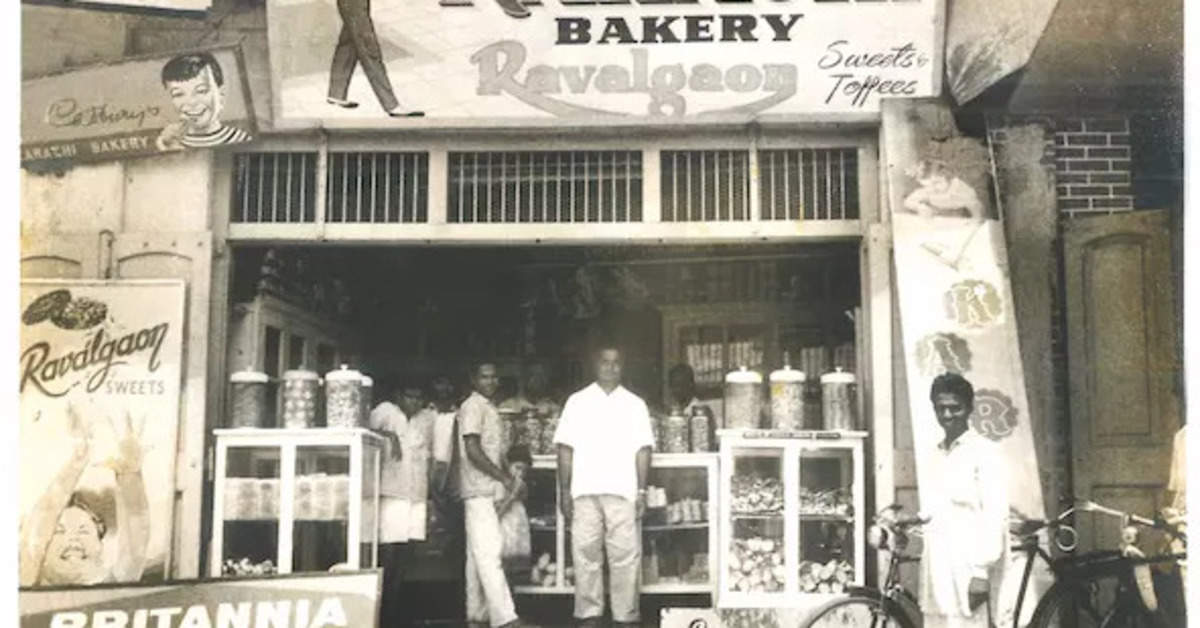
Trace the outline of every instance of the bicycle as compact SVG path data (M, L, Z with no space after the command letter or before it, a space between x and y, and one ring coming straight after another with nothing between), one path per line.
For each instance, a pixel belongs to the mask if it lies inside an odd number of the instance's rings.
M1022 544L1016 548L1029 554L1019 590L1013 628L1018 624L1026 590L1035 558L1040 557L1049 565L1056 580L1035 608L1029 628L1140 628L1184 625L1183 618L1166 616L1160 609L1149 565L1180 561L1186 558L1186 553L1172 553L1147 556L1136 547L1139 527L1163 531L1186 544L1186 535L1175 526L1161 519L1153 520L1084 500L1050 521L1032 520L1025 522L1021 536ZM1036 534L1047 528L1055 532L1055 544L1065 552L1073 552L1077 543L1077 533L1064 521L1075 512L1092 512L1121 518L1124 527L1120 547L1114 550L1099 550L1053 558L1041 547Z
M893 505L882 510L876 515L868 533L868 543L879 551L889 552L889 560L882 587L847 587L846 596L829 601L816 609L804 628L824 628L852 626L856 628L921 628L923 621L915 596L901 584L899 570L900 565L919 561L920 557L904 554L910 535L919 535L919 527L929 520L917 517L898 517L901 506Z

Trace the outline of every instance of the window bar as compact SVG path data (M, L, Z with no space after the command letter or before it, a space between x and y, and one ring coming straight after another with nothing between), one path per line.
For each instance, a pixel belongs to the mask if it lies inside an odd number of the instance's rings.
M846 156L847 150L841 150L839 153L839 166L840 188L841 192L840 197L840 219L846 219L846 197L847 193L846 184Z
M412 222L421 222L420 214L420 210L422 203L420 202L422 189L421 181L428 181L428 165L427 156L419 154L413 154L411 158L415 166L413 169L412 195L413 194L412 210L411 214ZM427 213L424 221L428 221Z
M518 151L511 154L515 163L513 170L507 179L505 188L506 190L510 181L513 185L511 221L509 213L506 208L504 219L507 222L521 222L520 216L521 202L522 198L521 191L521 152Z
M625 205L623 209L621 220L627 222L632 221L633 217L632 178L632 154L629 152L624 152L624 159L625 195Z
M595 177L597 193L597 222L605 222L605 197L604 199L605 177L606 173L604 167L606 151L596 151L597 162L596 173Z
M418 155L414 153L399 152L396 176L398 190L397 209L397 222L406 223L417 221L417 200L420 189L419 184L419 166Z
M384 154L385 160L385 175L384 192L383 215L383 222L391 222L391 190L393 182L392 173L392 159L393 153L389 152ZM397 177L400 181L402 187L402 177ZM401 168L401 174L404 169Z
M508 153L500 152L492 154L498 157L500 162L499 179L499 186L500 200L499 207L493 206L491 213L491 222L504 222L506 218L507 206L507 188L508 178L507 171Z
M465 222L464 215L465 164L465 160L462 153L451 153L451 158L454 160L450 163L451 173L457 173L458 185L457 213L455 219L456 222Z
M819 208L817 207L818 201L817 195L819 190L818 182L817 159L817 152L816 148L811 150L812 157L811 161L812 181L812 199L813 211L812 216L819 219Z
M806 151L802 149L797 151L797 166L798 194L799 204L797 217L802 220L809 217L807 214L808 208L808 204L805 197L806 193L806 189L804 171L804 166L806 155Z
M696 154L687 152L685 162L686 171L685 178L686 196L685 194L686 209L685 220L694 220L695 216L691 204L692 198L691 193L692 181L691 164Z
M579 212L578 207L581 200L579 192L579 178L577 175L577 153L570 151L567 152L569 158L570 166L571 200L569 205L570 209L570 222L579 222Z
M263 169L265 156L261 154L257 156L259 161L256 211L257 218L256 222L263 222Z
M299 186L300 212L298 216L298 221L303 222L307 222L307 204L308 200L307 195L307 186L306 188L309 155L301 152L301 170L299 178Z
M707 179L707 175L709 166L708 161L709 156L714 151L699 151L699 166L700 182L699 186L700 192L700 203L699 212L701 220L707 221L710 217L708 198Z
M589 186L591 175L591 153L588 151L583 151L583 164L581 181L583 186L583 197L584 203L583 220L586 222L593 222L591 219L592 215L592 211Z
M271 202L271 206L272 222L279 222L278 211L279 213L278 202L279 197L278 190L278 173L279 169L278 165L279 157L279 152L272 152L272 179Z
M708 184L704 184L706 208L705 213L707 220L723 220L726 209L720 194L720 176L722 159L729 151L707 151L707 159L710 163L709 167L704 167L702 176L711 181L711 189Z
M472 158L475 163L472 176L475 182L473 186L475 190L475 196L472 211L472 222L479 222L479 204L485 196L481 194L482 190L479 184L479 151L472 152ZM491 195L492 189L487 190L488 195Z
M293 162L294 153L289 151L286 156L285 191L285 200L284 209L286 222L298 222L293 211L292 200L292 184Z
M344 221L347 214L348 182L348 155L344 154L338 154L334 157L341 164L342 182L341 205L341 211L337 218L336 222L340 222Z
M251 160L255 157L252 155L240 155L239 160L241 164L242 194L242 202L240 212L243 221L248 222L249 198L249 178L250 166Z
M376 222L377 198L377 162L378 152L370 152L371 182L370 196L371 200L367 218L367 222Z
M541 178L541 188L542 192L540 218L543 221L549 222L550 220L548 203L550 194L550 181L548 168L549 162L549 152L543 151L539 153L540 159L540 167L538 171Z
M355 222L362 222L362 211L364 203L363 198L363 182L364 178L363 167L363 153L360 152L356 154L356 170L355 175L356 185ZM349 223L348 215L344 220Z
M824 162L826 162L826 211L823 212L826 214L826 220L832 219L833 215L833 150L824 151Z
M555 209L555 222L562 223L562 215L563 184L562 177L562 153L557 151L554 153L555 161L555 176L554 181L555 193L554 197Z
M730 200L730 204L729 219L733 220L737 220L737 213L734 211L733 202L735 191L735 169L733 165L735 155L733 151L730 151L730 161L731 163L728 172L727 183L727 194Z

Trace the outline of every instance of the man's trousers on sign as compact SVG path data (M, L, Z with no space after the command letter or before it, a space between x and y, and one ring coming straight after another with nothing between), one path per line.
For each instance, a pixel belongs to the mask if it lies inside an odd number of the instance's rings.
M330 75L329 98L346 101L351 79L355 66L361 62L364 72L382 107L388 111L396 109L399 105L390 82L370 14L370 0L337 0L338 11L343 23L331 66Z
M572 541L575 582L575 618L580 619L596 618L604 614L604 560L607 555L612 616L615 622L635 622L640 620L639 603L641 551L640 532L634 502L622 497L611 495L580 496L573 500Z
M492 627L504 625L517 619L513 599L502 566L501 558L502 538L500 525L493 500L487 497L464 499L467 552L465 573L466 579L466 618L468 622L488 622Z

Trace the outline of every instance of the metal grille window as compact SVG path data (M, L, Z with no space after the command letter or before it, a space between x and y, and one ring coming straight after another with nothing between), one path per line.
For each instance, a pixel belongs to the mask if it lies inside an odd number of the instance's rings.
M317 152L257 152L253 153L239 153L234 156L234 179L232 187L232 223L296 223L311 222L315 221L316 177Z
M859 215L858 165L856 148L836 148L832 149L810 149L764 150L759 152L761 220L836 220L857 219Z
M327 180L327 221L333 223L422 223L427 221L428 197L428 153L412 152L329 152Z
M530 151L526 152L451 152L448 156L448 220L452 223L564 223L639 222L642 217L642 159L640 151Z
M697 221L749 221L749 168L747 151L727 150L707 151L662 151L661 156L661 219L666 222Z

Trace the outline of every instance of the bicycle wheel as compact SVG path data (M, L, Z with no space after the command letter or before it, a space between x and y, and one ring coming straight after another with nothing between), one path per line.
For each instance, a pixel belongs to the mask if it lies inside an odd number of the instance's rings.
M1030 628L1154 628L1159 624L1144 609L1118 597L1120 580L1115 574L1105 574L1079 581L1061 581L1054 584L1039 602L1030 623Z
M895 603L887 599L882 600L864 596L853 596L833 600L819 607L803 628L920 628Z

